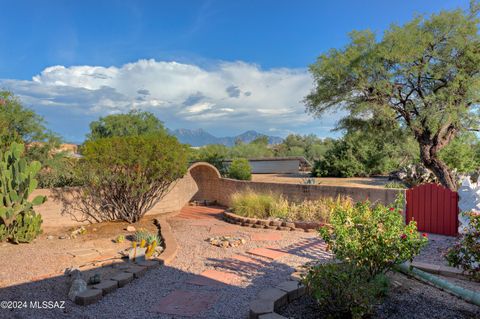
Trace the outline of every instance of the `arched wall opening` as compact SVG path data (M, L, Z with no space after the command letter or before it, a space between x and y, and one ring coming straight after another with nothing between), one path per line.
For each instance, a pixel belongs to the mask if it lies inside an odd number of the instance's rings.
M191 177L195 183L197 187L197 192L193 196L191 200L203 201L205 200L209 201L213 201L217 199L217 194L220 180L221 176L217 168L210 164L205 162L198 162L189 167L188 172Z

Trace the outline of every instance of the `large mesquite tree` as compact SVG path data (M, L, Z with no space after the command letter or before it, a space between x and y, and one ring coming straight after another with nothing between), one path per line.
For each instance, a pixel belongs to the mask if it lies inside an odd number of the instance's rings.
M344 49L333 49L319 57L317 62L309 67L315 82L315 88L306 98L307 110L316 116L320 116L326 111L332 109L343 109L349 112L348 117L367 118L378 115L387 116L398 121L412 132L420 147L420 157L425 166L432 170L442 184L449 189L455 189L456 185L452 173L447 166L439 157L439 152L463 131L478 130L478 105L480 98L480 37L478 31L478 20L479 5L473 2L468 13L460 10L440 12L428 18L418 17L403 26L394 25L384 33L383 38L378 41L370 31L356 32L351 33L351 42Z

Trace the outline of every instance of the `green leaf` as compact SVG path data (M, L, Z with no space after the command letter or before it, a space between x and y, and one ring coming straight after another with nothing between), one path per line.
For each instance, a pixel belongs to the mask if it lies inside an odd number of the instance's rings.
M32 204L36 206L36 205L40 205L44 203L46 200L47 199L46 196L43 196L39 195L37 196L32 200Z

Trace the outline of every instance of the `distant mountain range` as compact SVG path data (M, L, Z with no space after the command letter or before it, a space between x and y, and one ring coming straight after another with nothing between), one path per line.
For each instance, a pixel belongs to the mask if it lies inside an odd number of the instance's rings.
M202 129L177 129L175 130L170 130L170 134L176 136L181 143L189 144L192 146L202 146L210 144L222 144L228 146L233 146L237 140L239 140L245 143L248 143L261 136L266 135L255 131L251 130L245 132L239 135L230 137L218 137L214 136L206 131ZM269 144L280 144L283 140L282 138L275 136L268 136Z

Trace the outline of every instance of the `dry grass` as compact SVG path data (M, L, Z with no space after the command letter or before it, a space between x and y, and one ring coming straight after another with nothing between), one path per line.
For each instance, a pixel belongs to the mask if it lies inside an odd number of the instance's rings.
M252 190L237 192L232 195L232 208L235 213L241 216L266 219L269 218L279 218L283 220L295 221L328 222L333 211L337 207L347 208L352 206L353 202L350 198L343 196L339 196L336 198L327 197L316 200L308 200L296 203L287 201L281 194L271 193L257 193Z

